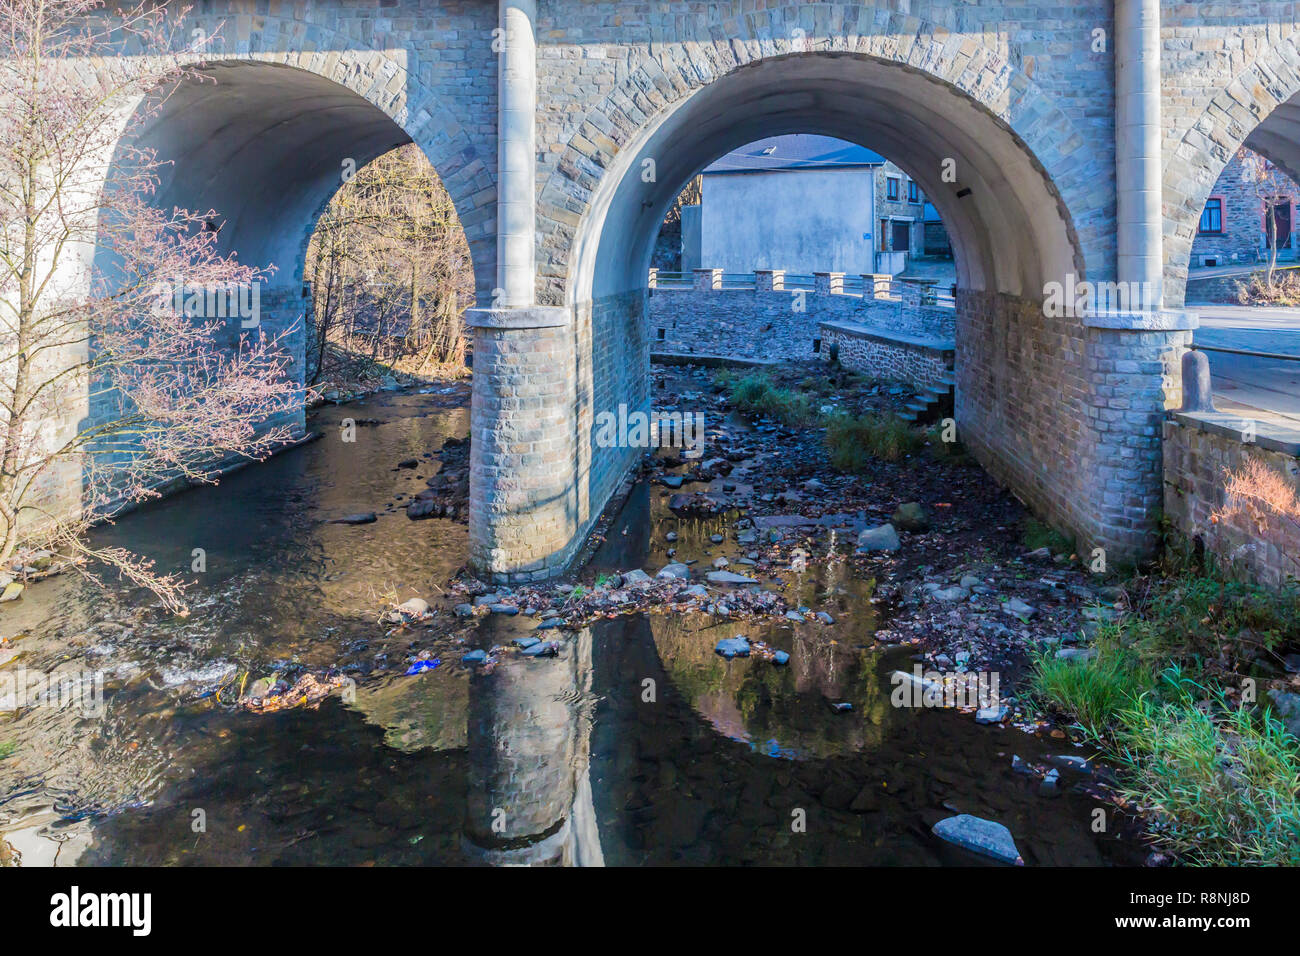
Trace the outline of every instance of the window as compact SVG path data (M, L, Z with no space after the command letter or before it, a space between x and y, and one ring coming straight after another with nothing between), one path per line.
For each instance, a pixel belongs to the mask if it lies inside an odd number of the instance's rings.
M899 199L899 188L900 182L898 178L892 177L888 177L886 183L886 199L896 201Z
M1219 196L1208 199L1200 220L1199 230L1200 234L1221 234L1223 230L1222 223L1223 201Z
M920 198L919 191L916 181L908 181L908 199L909 203L918 204L920 203Z

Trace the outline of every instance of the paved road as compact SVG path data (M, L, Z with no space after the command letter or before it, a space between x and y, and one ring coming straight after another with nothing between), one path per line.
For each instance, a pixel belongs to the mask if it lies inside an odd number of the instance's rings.
M1300 424L1300 361L1243 356L1207 351L1214 387L1216 406L1225 411L1239 410L1254 417L1290 419L1289 424ZM1193 334L1195 344L1224 347L1300 357L1300 309L1234 306L1214 304L1190 304L1186 307L1200 316L1201 327ZM1268 416L1252 415L1258 410L1274 413Z

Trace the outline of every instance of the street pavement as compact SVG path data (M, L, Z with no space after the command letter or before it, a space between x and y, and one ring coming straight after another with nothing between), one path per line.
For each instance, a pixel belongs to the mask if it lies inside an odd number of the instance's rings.
M1298 357L1296 361L1205 351L1210 365L1216 407L1225 412L1241 411L1246 416L1272 420L1295 427L1300 425L1300 309L1204 304L1189 304L1186 309L1199 315L1200 326L1194 333L1194 344Z

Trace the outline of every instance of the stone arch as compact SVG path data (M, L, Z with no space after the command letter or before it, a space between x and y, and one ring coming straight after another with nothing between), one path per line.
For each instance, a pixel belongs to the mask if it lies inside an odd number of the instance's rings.
M1042 295L1027 273L1010 282L1005 276L1025 250L1004 248L995 263L986 237L978 261L969 252L980 247L956 192L973 186L982 218L996 222L1006 209L992 198L995 184L1004 193L1022 178L1046 184L1033 203L1028 235L1043 232L1034 225L1051 209L1062 224L1050 241L1053 278L1065 272L1103 277L1113 271L1114 239L1105 225L1114 218L1095 182L1108 173L1068 117L1026 76L995 51L971 45L937 25L855 5L832 6L827 20L803 6L746 14L740 38L726 41L702 22L695 27L700 39L660 47L588 114L565 146L539 197L539 218L545 238L539 248L539 300L550 303L583 301L581 255L589 250L591 224L604 215L600 187L627 172L632 158L644 155L676 114L713 95L714 88L737 76L753 84L776 63L796 74L801 63L833 63L838 74L820 78L822 91L844 90L853 83L852 71L866 87L882 75L907 91L890 109L896 148L891 157L913 175L966 242L965 280L975 287ZM901 129L911 117L935 117L934 101L946 94L950 131L984 128L984 137L966 137L967 156L957 156L957 184L943 184L936 152L921 158ZM785 132L823 132L880 147L890 132L888 123L871 124L845 110L837 120L812 125L786 116L782 129L769 117L759 136ZM697 170L676 162L670 174L657 156L661 181L683 181ZM805 114L817 111L818 90L809 88ZM989 143L1016 145L996 158L988 150ZM715 151L722 152L747 140L740 139ZM964 109L967 120L952 121Z
M1178 305L1183 299L1197 223L1216 181L1238 148L1245 145L1269 159L1295 179L1300 172L1300 52L1293 37L1264 46L1254 60L1223 86L1166 156L1163 172L1165 283L1167 300Z
M405 88L409 75L388 52L354 50L331 52L205 56L196 69L208 82L184 81L136 137L136 144L157 148L160 159L172 162L159 187L158 201L194 208L213 207L232 228L230 244L248 264L278 266L273 285L299 283L305 249L319 214L342 182L343 160L352 159L357 169L386 151L412 141L419 145L450 194L462 222L482 222L486 200L475 150L461 135L459 142L439 139L431 128L434 114L445 108L427 91ZM490 227L469 238L477 288L490 288L495 270L495 246ZM268 202L260 210L245 209L259 194Z
M213 39L201 57L182 57L212 66L245 63L287 67L315 75L353 93L387 115L426 156L450 194L469 243L479 297L486 297L495 284L496 259L495 210L496 172L494 130L483 123L483 103L490 95L446 82L438 50L413 40L410 22L362 10L356 15L314 15L290 6L255 9L243 0L210 0L188 12L173 37L178 46L190 43L198 29ZM439 11L452 19L452 29L481 29L486 36L496 21L495 9ZM466 66L463 52L451 56L455 67ZM484 58L494 58L484 43Z

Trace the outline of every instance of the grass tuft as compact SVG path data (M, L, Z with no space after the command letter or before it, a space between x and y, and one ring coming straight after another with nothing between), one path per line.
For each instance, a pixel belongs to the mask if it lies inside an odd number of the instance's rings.
M769 417L791 426L814 423L819 416L813 397L798 391L774 385L765 374L752 372L744 375L738 375L732 372L722 372L714 379L727 390L730 403L743 413L748 415Z
M895 461L920 449L925 443L924 433L910 426L896 416L871 413L855 416L840 412L829 419L826 438L832 466L841 472L863 472L872 459Z
M1022 528L1022 541L1025 547L1031 551L1038 550L1045 547L1053 554L1070 554L1074 552L1074 540L1048 525L1032 517L1027 517L1023 523Z
M1187 570L1161 583L1140 604L1141 615L1102 625L1095 643L1097 656L1088 662L1064 661L1045 655L1035 660L1029 684L1040 701L1068 714L1121 766L1124 798L1146 811L1156 843L1188 863L1207 865L1300 865L1300 744L1267 708L1232 699L1241 680L1234 667L1245 668L1260 655L1300 633L1300 599L1292 590L1276 594L1224 579L1212 572Z

